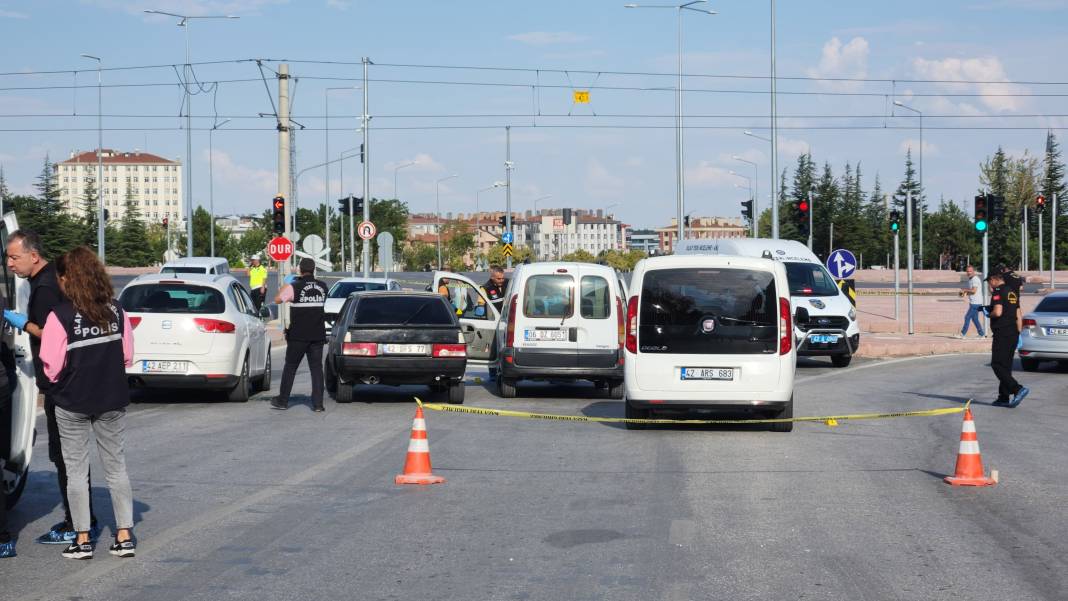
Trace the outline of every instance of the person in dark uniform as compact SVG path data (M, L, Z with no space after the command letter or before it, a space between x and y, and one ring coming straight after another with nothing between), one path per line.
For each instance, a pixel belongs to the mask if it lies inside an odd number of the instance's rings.
M491 304L495 306L499 312L503 312L504 298L507 289L508 281L505 277L504 269L497 265L490 266L490 278L483 287L484 290Z
M289 326L286 330L287 349L279 394L270 404L273 409L283 410L287 409L296 371L301 361L306 357L311 375L313 410L317 412L325 411L323 403L323 391L324 385L322 353L326 338L324 320L324 308L328 287L325 283L315 278L315 262L309 258L303 258L299 264L300 277L283 287L275 298L276 303L290 302L290 315Z
M43 394L47 428L49 460L55 465L64 509L64 521L56 524L46 533L37 538L37 542L45 544L67 544L74 540L76 533L73 527L68 490L67 471L62 453L51 382L45 374L40 356L41 337L48 315L66 299L61 291L54 266L44 258L41 238L37 233L29 230L18 230L9 235L6 249L8 270L30 281L30 293L28 314L21 314L8 309L3 312L5 320L13 326L30 334L30 343L36 382L39 392ZM94 541L100 533L90 499L90 536Z
M999 381L998 397L992 404L1014 408L1028 395L1029 389L1019 384L1012 375L1012 366L1022 324L1022 315L1019 309L1019 290L1006 282L1006 277L1003 273L993 272L986 278L991 287L991 304L987 306L992 334L991 368Z
M9 458L13 414L12 413L12 392L15 380L15 363L13 354L6 344L0 341L0 361L3 365L0 369L0 470L4 469L4 464ZM15 539L8 530L7 513L7 501L6 488L0 482L0 559L13 557L17 556ZM4 298L0 296L0 308L4 307L6 303Z

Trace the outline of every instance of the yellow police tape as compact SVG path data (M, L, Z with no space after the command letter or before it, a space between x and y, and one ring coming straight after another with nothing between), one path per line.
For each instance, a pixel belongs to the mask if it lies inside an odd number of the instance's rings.
M436 411L544 420L582 422L612 423L708 425L713 424L769 424L793 422L821 422L831 427L838 426L838 421L883 419L905 417L932 417L962 413L970 406L971 398L961 407L957 407L898 412L835 415L829 416L812 416L789 418L700 420L694 419L679 420L675 419L642 419L545 414L510 410L478 408L451 404L425 403L415 396L416 403L421 407Z
M945 297L959 296L957 292L953 289L937 290L915 290L911 293L904 289L902 289L895 294L901 296L947 296ZM863 296L894 296L895 292L893 289L883 289L861 288L856 290L857 294Z

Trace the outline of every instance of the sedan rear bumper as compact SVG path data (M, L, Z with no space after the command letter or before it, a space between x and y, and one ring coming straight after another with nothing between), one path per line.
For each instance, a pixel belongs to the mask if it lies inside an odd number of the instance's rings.
M238 384L239 376L229 374L220 376L165 374L128 374L128 381L130 386L136 388L185 389L209 389L228 390L234 388Z
M553 379L622 380L624 376L623 358L620 350L578 349L528 349L507 347L501 350L500 365L501 376L510 379Z
M343 382L352 383L373 380L377 383L389 385L430 384L462 380L466 370L467 358L399 357L361 357L343 356L335 359L335 370Z

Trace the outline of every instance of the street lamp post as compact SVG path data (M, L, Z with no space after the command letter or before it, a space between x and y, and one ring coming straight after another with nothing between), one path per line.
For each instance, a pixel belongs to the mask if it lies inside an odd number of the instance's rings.
M230 15L203 15L199 16L185 15L156 10L144 10L143 13L174 17L179 19L178 26L185 27L186 41L186 63L183 68L183 77L184 105L186 112L186 136L185 199L187 230L187 256L193 256L193 214L192 183L191 102L190 83L192 67L190 57L190 44L189 21L193 19L238 19L238 16Z
M411 161L400 165L394 168L394 181L393 198L399 200L397 192L397 174L399 170L408 167L418 164L418 161Z
M749 130L744 130L744 135L770 143L772 147L771 185L772 183L770 202L772 210L771 217L771 234L773 239L779 239L779 203L777 195L776 180L777 176L776 169L775 154L777 150L774 138L766 138L756 134ZM737 156L733 156L734 159L752 164L756 171L757 165ZM754 200L754 220L756 217L756 200Z
M335 161L330 161L329 142L330 127L329 116L329 92L339 90L346 90L350 91L360 89L359 86L346 86L342 87L329 87L324 89L325 127L324 143L325 147L325 160L324 165L326 170L324 191L326 212L324 228L326 235L326 247L330 249L330 218L332 211L332 205L330 197L330 170L329 165ZM341 234L341 243L343 248L343 232L338 232ZM343 194L343 189L338 195Z
M453 174L436 180L435 191L437 222L437 241L438 269L442 270L442 240L441 233L442 227L440 205L440 183L447 180L458 177L458 174Z
M98 256L103 264L105 260L105 226L102 181L103 183L102 144L102 58L82 53L81 57L97 61L98 83L98 139L97 160L97 211L98 229L97 233L98 241Z
M550 195L546 195L533 199L534 214L537 216L538 214L538 202L548 199L552 198L553 194L548 194Z
M675 9L677 13L677 65L678 65L675 114L676 128L676 171L677 231L680 241L684 236L683 216L685 205L684 156L683 129L683 57L682 53L683 41L682 14L684 10L713 15L718 13L710 10L694 8L694 5L706 3L708 0L691 0L691 1L675 5L649 5L632 3L624 5L625 8L658 8Z
M916 113L919 117L919 179L920 191L917 203L919 211L918 214L919 237L918 241L919 251L919 261L920 269L923 268L924 253L923 232L923 219L925 210L924 201L923 172L923 113L919 110L904 104L900 101L895 100L894 105ZM909 260L914 260L910 255Z
M480 236L480 220L479 195L483 192L505 186L505 182L493 182L493 185L476 191L475 200L475 234L476 248L480 250L480 244L479 240Z
M215 257L215 237L214 233L215 221L214 207L213 184L213 143L212 136L214 131L231 121L231 119L226 119L221 122L214 125L209 131L209 203L210 225L210 256Z

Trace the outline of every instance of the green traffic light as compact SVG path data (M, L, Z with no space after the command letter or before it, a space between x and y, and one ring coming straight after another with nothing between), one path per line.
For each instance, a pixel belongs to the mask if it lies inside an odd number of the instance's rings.
M975 227L976 231L982 232L986 231L987 227L987 222L985 221L976 221L975 223Z
M895 232L897 232L899 229L899 224L897 223L892 223L891 226L891 230Z

